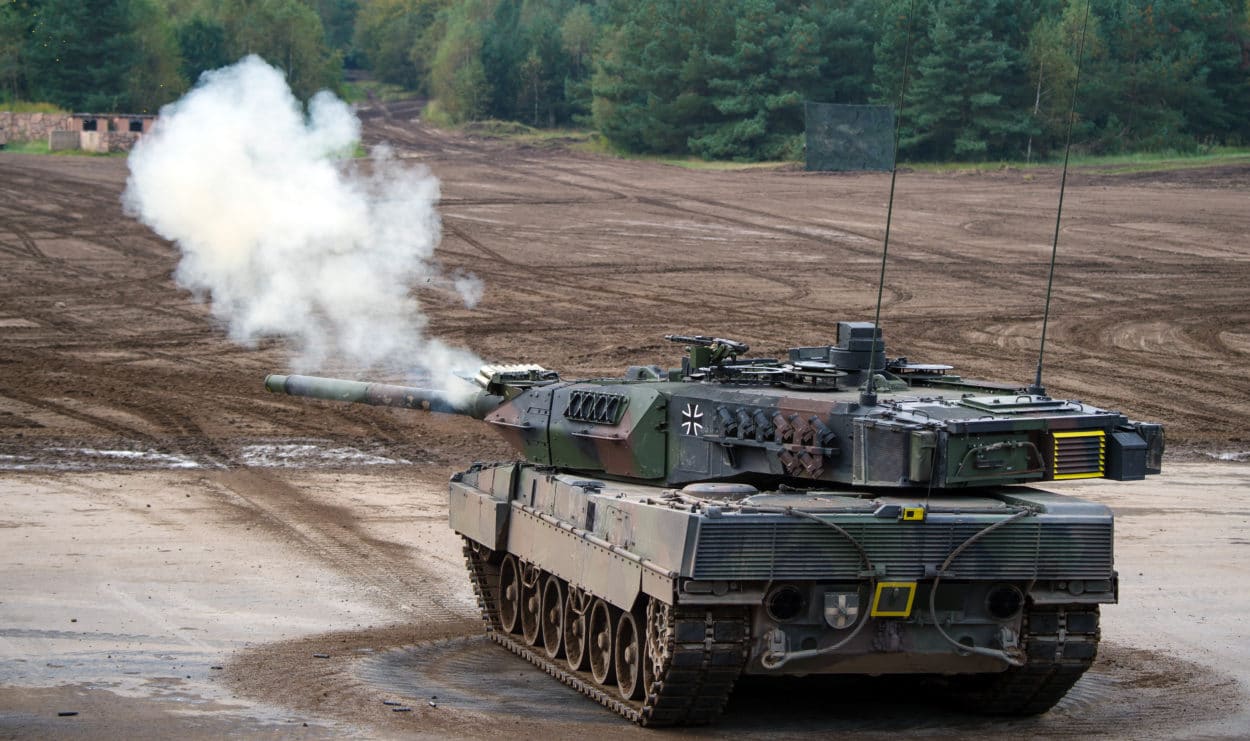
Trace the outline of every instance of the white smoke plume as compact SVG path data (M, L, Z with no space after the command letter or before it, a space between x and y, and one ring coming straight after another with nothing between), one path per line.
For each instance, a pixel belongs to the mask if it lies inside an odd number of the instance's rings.
M402 369L428 375L432 384L449 391L472 391L452 372L475 372L482 362L470 353L426 336L426 320L409 288L429 283L456 289L468 306L481 297L481 281L467 275L442 276L430 261L441 234L435 204L440 194L437 180L424 169L400 165L384 147L373 150L369 168L359 168L349 160L359 140L360 123L347 104L325 90L312 98L306 114L279 72L254 55L232 66L207 73L186 97L163 108L157 126L138 143L129 159L130 174L123 200L129 212L180 248L183 257L174 275L179 285L211 300L213 314L225 322L233 340L251 344L264 337L288 337L297 349L293 370L312 373L331 363L369 369Z

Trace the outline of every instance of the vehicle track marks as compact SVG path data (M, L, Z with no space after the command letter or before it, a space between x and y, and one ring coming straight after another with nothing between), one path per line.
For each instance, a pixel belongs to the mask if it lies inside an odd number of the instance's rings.
M304 490L267 471L256 469L236 469L211 473L207 476L231 495L244 501L254 513L254 520L274 536L291 541L301 553L313 557L350 580L368 601L410 621L424 624L459 623L466 619L466 610L437 586L439 579L425 569L407 545L377 538L364 531L358 519L351 516L351 510L322 503Z

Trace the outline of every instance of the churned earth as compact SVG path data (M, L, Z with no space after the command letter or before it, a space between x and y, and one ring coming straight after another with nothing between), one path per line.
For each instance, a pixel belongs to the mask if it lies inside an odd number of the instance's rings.
M473 460L505 458L510 452L474 420L275 397L262 390L263 375L286 368L283 342L237 347L198 300L173 284L178 250L123 213L124 159L0 154L0 737L353 737L642 736L637 729L483 639L456 538L445 526L445 477ZM1165 474L1143 482L1059 486L1115 509L1122 603L1105 608L1099 662L1057 709L1038 719L1003 721L959 715L904 681L742 682L720 726L677 733L783 738L814 732L891 736L1244 736L1250 733L1250 641L1240 619L1250 608L1250 208L1250 166L1120 175L1074 172L1069 178L1046 357L1048 390L1166 424L1170 448ZM762 355L830 341L833 321L873 317L889 182L885 174L811 174L796 170L699 171L446 133L423 126L411 105L362 110L367 144L388 142L403 159L429 167L442 182L443 268L478 275L486 292L474 310L437 287L415 286L434 334L498 362L536 362L572 378L611 374L631 364L676 364L680 347L663 341L664 333L702 333L744 340ZM1059 179L1055 169L988 173L900 173L881 316L890 355L954 364L963 375L1029 381L1034 369Z

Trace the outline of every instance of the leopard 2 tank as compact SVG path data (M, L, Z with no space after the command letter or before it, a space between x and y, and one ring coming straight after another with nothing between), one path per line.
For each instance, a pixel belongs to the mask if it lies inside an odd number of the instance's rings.
M270 376L265 383L272 392L470 415L491 425L516 448L519 460L474 465L450 481L449 522L463 538L468 571L491 638L589 697L644 726L703 724L718 717L740 675L901 674L942 676L952 697L979 713L1033 715L1051 708L1092 664L1099 643L1099 605L1117 602L1112 513L1102 505L1036 488L1041 481L1086 478L1133 480L1161 471L1163 428L1080 402L1051 398L1035 388L963 379L949 366L887 358L879 331L872 323L840 322L834 345L792 348L786 358L748 358L746 345L724 338L670 335L688 348L680 367L632 366L620 378L568 381L538 366L487 366L476 376L477 391L467 397L410 387L298 376Z

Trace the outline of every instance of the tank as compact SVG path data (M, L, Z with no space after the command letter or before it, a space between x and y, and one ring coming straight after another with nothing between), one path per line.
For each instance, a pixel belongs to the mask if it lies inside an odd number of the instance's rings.
M517 460L475 464L450 479L449 524L463 539L468 572L492 639L625 718L645 726L710 723L721 713L739 676L925 675L967 709L997 715L1033 715L1050 709L1094 662L1100 637L1099 606L1117 602L1112 513L1106 506L1038 488L1045 481L1093 478L1136 480L1161 471L1163 427L1028 387L964 379L951 366L888 358L879 329L870 322L839 322L833 345L791 348L786 358L751 358L745 344L719 337L668 335L687 347L679 367L632 366L619 378L568 381L538 366L487 366L476 376L476 393L455 396L418 388L299 376L269 376L265 386L280 393L474 416L495 428L517 450Z

